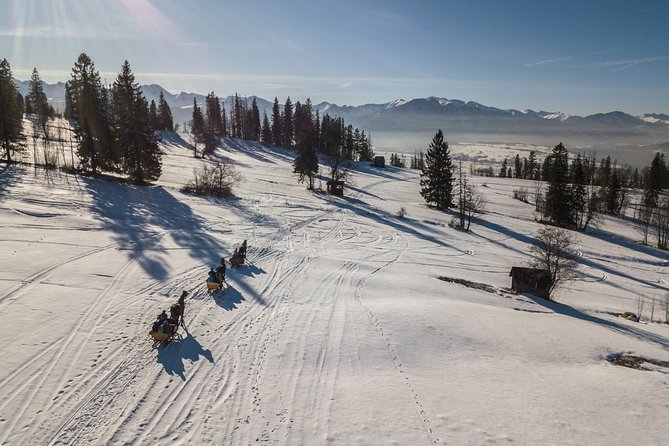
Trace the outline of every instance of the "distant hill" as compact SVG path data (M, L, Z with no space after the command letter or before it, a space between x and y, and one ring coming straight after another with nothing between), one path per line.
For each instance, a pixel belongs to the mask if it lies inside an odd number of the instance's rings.
M426 148L436 129L441 128L450 142L483 142L540 144L553 145L561 141L573 148L610 148L614 146L628 146L666 143L669 139L669 116L665 114L649 113L639 116L633 116L620 111L595 114L583 117L558 112L508 109L502 109L470 101L437 97L427 97L408 100L400 99L381 104L368 104L357 106L340 106L326 101L314 106L322 115L326 113L344 118L347 123L371 132L375 146L384 150L412 151L419 148ZM193 99L204 106L205 95L191 92L170 93L158 84L141 85L142 90L149 101L158 99L161 91L171 108L175 121L183 124L191 119ZM56 84L44 84L45 93L56 108L64 109L64 83L60 82ZM271 114L272 102L262 98L255 97L261 113ZM222 99L226 110L231 110L234 99L232 95ZM16 81L23 95L28 91L29 81ZM249 106L254 96L246 97Z

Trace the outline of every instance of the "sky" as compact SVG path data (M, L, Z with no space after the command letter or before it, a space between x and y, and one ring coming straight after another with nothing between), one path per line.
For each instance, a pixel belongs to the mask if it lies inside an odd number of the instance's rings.
M107 82L113 82L124 60L128 60L140 84L158 83L171 92L186 92L253 95L268 98L321 101L352 105L431 96L470 100L501 108L545 110L581 115L618 110L637 115L648 112L669 113L669 1L634 2L613 0L563 1L480 0L476 1L424 0L407 1L391 0L243 0L0 0L0 58L7 58L17 79L28 79L34 66L46 82L66 81L79 53L88 53Z

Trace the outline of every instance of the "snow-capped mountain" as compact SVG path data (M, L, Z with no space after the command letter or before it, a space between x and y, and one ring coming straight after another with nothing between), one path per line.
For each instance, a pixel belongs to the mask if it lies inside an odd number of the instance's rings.
M583 117L554 111L544 111L505 109L485 105L477 102L431 96L426 98L398 99L385 103L354 106L322 102L313 107L322 115L327 114L344 118L346 122L372 133L377 147L399 151L426 146L436 129L441 128L451 141L472 142L516 142L540 144L554 144L560 141L576 146L589 146L619 144L655 144L669 141L669 115L652 113L637 117L618 111L595 114ZM159 85L151 84L141 87L148 100L158 101L161 91L170 106L176 123L184 123L191 121L193 100L204 107L206 95L189 92L171 93ZM62 110L64 106L64 83L60 82L56 84L44 84L45 92L55 107ZM271 117L272 101L253 96L244 98L249 106L255 97L262 118L263 112ZM220 99L228 112L233 108L234 96L229 96ZM21 94L27 94L29 81L17 81ZM283 97L279 104L283 110Z

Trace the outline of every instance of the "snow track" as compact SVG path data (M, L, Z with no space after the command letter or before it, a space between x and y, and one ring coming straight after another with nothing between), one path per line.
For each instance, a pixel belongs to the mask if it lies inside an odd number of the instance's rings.
M85 445L418 444L551 443L556 438L576 444L613 444L615 427L629 422L643 444L661 444L667 429L652 425L654 417L630 417L629 406L651 414L662 413L666 385L658 374L623 371L600 360L609 348L643 351L663 361L669 341L659 324L632 325L613 316L618 309L635 310L629 294L642 280L646 295L665 291L667 258L649 248L618 247L606 239L589 238L578 258L584 279L571 283L558 304L523 297L509 299L437 280L443 274L500 288L508 286L509 267L525 263L536 224L527 205L510 200L503 183L491 195L491 212L472 224L472 232L456 231L438 220L449 218L419 201L418 173L400 169L376 170L362 165L345 197L332 197L306 190L294 181L288 152L231 141L231 153L247 180L241 183L237 199L209 200L160 189L137 194L166 200L121 210L118 227L110 200L125 197L124 186L87 180L85 188L70 182L76 200L70 204L64 191L51 207L52 189L21 185L23 196L12 191L0 205L4 219L2 240L11 250L0 271L0 322L6 329L6 341L0 347L6 366L0 369L0 444ZM174 302L183 289L190 292L179 337L164 347L154 349L147 331L156 314ZM246 266L228 269L226 288L212 295L205 290L206 270L246 238L249 243ZM184 183L183 168L200 164L173 144L166 159L179 164L164 168L165 188ZM395 215L400 206L409 211L403 219ZM138 214L146 210L159 214L154 219Z

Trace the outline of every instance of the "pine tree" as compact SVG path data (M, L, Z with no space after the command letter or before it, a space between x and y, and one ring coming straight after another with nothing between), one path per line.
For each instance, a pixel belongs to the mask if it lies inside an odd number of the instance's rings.
M453 171L448 144L444 139L442 130L440 128L435 135L431 143L425 156L424 167L421 172L421 194L428 204L432 203L439 209L447 209L453 207Z
M238 138L240 139L244 137L245 129L244 131L245 111L241 99L237 93L235 93L233 108L233 114L232 118L233 124L233 138Z
M571 180L572 184L572 201L571 206L573 207L575 214L575 224L577 228L584 229L587 200L586 181L586 177L582 159L579 153L572 163L571 172L572 176Z
M193 136L194 148L194 156L197 157L197 144L201 144L205 142L205 123L203 114L201 109L198 105L196 100L194 97L193 104L192 121L191 128L191 132Z
M74 130L78 140L78 146L77 153L82 167L90 170L93 175L97 175L100 170L115 170L120 160L120 155L112 141L108 91L103 86L99 73L95 68L93 61L83 52L78 58L74 65L69 83L72 102L72 117L74 125Z
M606 211L610 214L617 214L621 206L620 200L621 194L621 189L622 189L617 170L613 170L609 178L609 183L605 189L606 193L605 201L606 207Z
M308 135L300 141L300 143L297 147L297 155L293 163L294 169L294 173L298 173L299 177L298 182L303 183L307 178L308 182L308 187L311 191L314 187L314 178L319 169L318 159L315 146L311 135Z
M531 150L529 156L527 166L527 170L524 174L524 178L529 179L533 179L535 178L536 160L536 155L535 151Z
M517 154L515 158L514 165L514 174L515 178L522 178L522 165L521 160L519 155Z
M217 138L223 134L223 130L221 118L220 101L213 91L206 96L205 105L204 142L204 149L203 154L207 155L213 153L217 144Z
M569 176L568 153L561 142L553 150L550 156L550 175L548 179L549 184L545 199L545 215L554 223L563 227L575 227L575 222L573 205L573 196L571 187L569 183Z
M499 177L504 178L508 177L507 176L507 168L508 164L507 159L506 157L502 163L499 174Z
M282 122L278 99L275 97L273 105L272 114L272 142L277 145L281 145L283 140L282 139L283 131L282 126Z
M263 122L261 132L261 138L263 143L266 144L272 144L272 135L271 126L269 122L269 119L266 113L263 114Z
M174 126L173 117L170 106L167 102L164 97L163 91L161 90L159 98L158 109L160 124L159 129L171 132L174 131Z
M283 116L282 123L282 145L287 148L292 147L293 143L294 133L293 110L292 103L290 97L288 97L284 106Z
M255 95L252 100L251 108L249 113L250 123L250 132L249 139L255 141L259 141L261 133L261 125L259 109L257 103Z
M666 188L669 174L664 158L664 154L657 152L652 160L650 168L648 172L648 176L644 193L643 203L645 207L652 208L657 207L659 195L662 189Z
M43 90L43 86L38 71L34 67L31 77L29 88L29 92L25 99L26 108L28 108L28 104L32 114L37 116L39 125L44 130L49 117L49 106L47 97Z
M602 187L607 187L610 181L611 171L611 160L610 156L605 157L607 158L601 160L598 178L598 185Z
M149 120L151 127L155 130L163 130L162 123L158 114L158 110L156 105L155 100L152 99L149 108Z
M221 105L221 115L222 137L227 137L229 134L228 127L228 123L227 116L225 108L225 104L224 101Z
M130 68L129 61L125 61L112 89L112 95L114 130L115 141L121 152L123 170L137 185L159 178L161 171L161 152L154 134L155 129L151 121L151 115L150 108ZM158 120L156 108L154 103L155 120Z
M6 162L11 163L13 154L23 151L25 138L22 123L23 107L20 103L19 99L20 95L14 82L10 65L5 58L0 61L0 144L4 152Z

